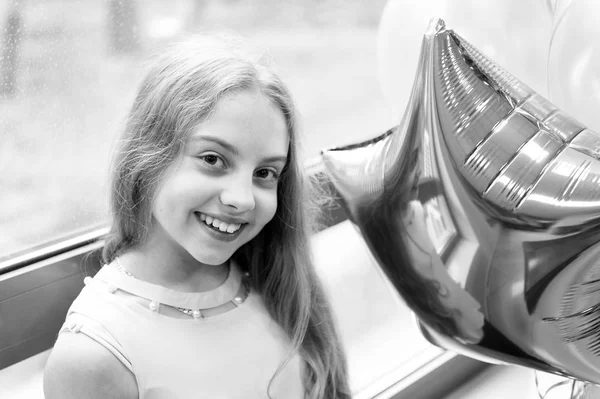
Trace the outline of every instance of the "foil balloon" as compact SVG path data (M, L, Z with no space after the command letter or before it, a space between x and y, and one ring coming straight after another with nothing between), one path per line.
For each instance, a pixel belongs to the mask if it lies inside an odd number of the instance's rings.
M321 151L326 171L341 196L351 220L356 224L383 272L417 317L423 334L435 345L487 362L518 365L594 383L600 383L600 201L600 136L562 111L483 55L480 51L439 20L433 20L422 41L418 70L404 116L397 127L370 141Z

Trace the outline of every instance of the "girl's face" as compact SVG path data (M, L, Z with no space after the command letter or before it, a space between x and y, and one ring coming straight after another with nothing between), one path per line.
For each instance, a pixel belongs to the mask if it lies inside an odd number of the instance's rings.
M289 141L284 115L268 98L258 91L244 91L228 95L218 102L214 113L209 119L199 125L192 134L179 159L167 171L164 182L157 193L153 206L153 223L149 239L153 246L160 245L161 249L181 259L212 265L220 265L229 259L236 250L256 236L273 217L276 211L278 178L286 162Z

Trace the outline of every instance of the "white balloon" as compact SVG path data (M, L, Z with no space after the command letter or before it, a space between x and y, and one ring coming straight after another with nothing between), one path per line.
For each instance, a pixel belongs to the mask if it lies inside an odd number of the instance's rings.
M403 115L413 84L422 38L431 19L437 16L445 20L447 26L476 47L497 64L506 70L543 96L547 96L547 65L548 51L552 29L553 14L546 1L523 0L509 0L490 2L474 0L389 0L383 12L379 27L377 47L379 82L384 95L395 115Z
M563 7L562 12L555 20L554 35L550 49L548 65L549 100L562 110L596 132L600 133L600 3L595 0L573 0Z

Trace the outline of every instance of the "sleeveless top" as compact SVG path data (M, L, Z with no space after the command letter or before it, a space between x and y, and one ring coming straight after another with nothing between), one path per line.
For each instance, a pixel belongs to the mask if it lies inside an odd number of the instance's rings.
M84 287L69 309L60 333L83 333L113 353L136 377L140 399L196 399L201 398L222 399L279 398L299 399L304 397L302 378L303 361L296 352L291 359L275 376L277 370L287 358L291 345L281 328L268 314L259 295L251 291L245 301L243 277L238 267L233 262L226 281L215 290L197 293L180 292L137 279L120 271L112 264L101 268L94 278L86 277ZM211 308L229 302L237 304L231 310L208 317L197 317L175 318L160 311L163 306L197 309Z

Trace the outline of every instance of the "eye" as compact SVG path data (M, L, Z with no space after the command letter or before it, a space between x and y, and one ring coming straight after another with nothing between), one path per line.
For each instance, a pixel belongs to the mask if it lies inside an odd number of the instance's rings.
M270 169L261 169L255 172L255 176L261 179L276 181L278 180L279 176L278 172L276 170Z
M218 155L214 154L207 154L198 157L203 163L212 168L216 168L223 169L226 167L225 161Z

